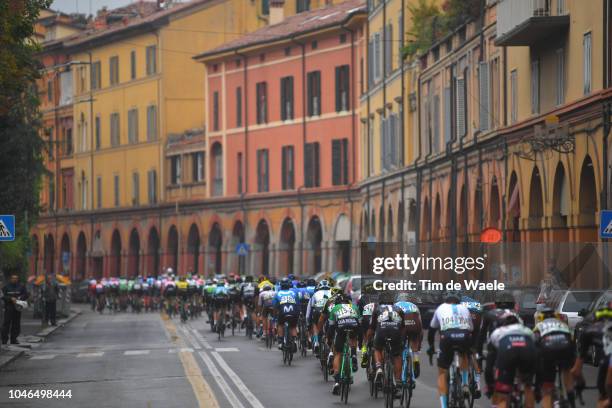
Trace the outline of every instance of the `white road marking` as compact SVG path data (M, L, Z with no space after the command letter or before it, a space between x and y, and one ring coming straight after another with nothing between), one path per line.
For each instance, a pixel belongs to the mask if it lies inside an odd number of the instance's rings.
M215 351L218 352L239 352L239 350L238 348L230 347L228 348L215 348Z
M31 357L30 359L33 360L49 360L54 358L58 355L54 354L42 354L40 355L36 355Z
M135 355L146 355L150 353L150 350L129 350L124 352L124 355L128 356Z
M192 348L186 347L184 348L180 348L179 350L180 352L184 352L193 353L194 351L194 349Z
M226 372L229 377L253 408L264 408L264 407L251 391L250 391L239 377L229 366L221 356L221 355L216 352L211 353L221 368Z
M194 335L196 339L200 341L200 342L204 347L205 349L210 350L212 349L212 347L204 337L194 328L190 326L190 328Z
M179 327L179 329L184 336L186 337L187 341L191 344L194 349L199 350L201 349L201 347L197 341L191 334L188 329L183 327Z
M205 352L201 351L198 353L202 359L221 390L224 394L226 398L229 402L234 408L245 408L234 392L231 389L215 365L208 355L207 356Z
M98 357L102 357L104 354L104 352L94 352L92 353L81 353L77 354L77 358L87 358Z

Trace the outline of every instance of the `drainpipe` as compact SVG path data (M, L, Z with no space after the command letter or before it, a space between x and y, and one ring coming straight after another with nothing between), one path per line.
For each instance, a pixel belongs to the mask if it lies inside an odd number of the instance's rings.
M406 113L405 94L406 90L405 83L405 67L403 54L399 56L398 55L401 73L401 98L400 96L401 104L400 137L400 164L403 168L405 164L405 117ZM399 33L400 44L403 52L404 44L404 27L406 27L405 16L405 0L401 0L401 8L402 29ZM402 187L404 182L404 177L402 173ZM402 188L402 202L404 197ZM403 234L399 236L403 236Z

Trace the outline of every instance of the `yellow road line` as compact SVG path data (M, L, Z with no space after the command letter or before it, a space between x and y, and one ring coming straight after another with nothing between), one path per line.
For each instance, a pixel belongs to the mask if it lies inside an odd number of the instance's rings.
M205 380L193 354L185 351L181 351L176 354L178 354L186 375L192 387L194 393L198 401L199 408L219 408L218 402L206 380ZM168 319L166 315L162 315L164 326L174 344L179 348L185 347L184 341L178 336L176 327L172 321Z

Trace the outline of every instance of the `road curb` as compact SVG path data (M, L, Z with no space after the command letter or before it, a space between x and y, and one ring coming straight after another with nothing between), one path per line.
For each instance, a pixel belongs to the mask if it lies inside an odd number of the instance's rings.
M58 324L55 326L50 326L40 331L33 336L38 337L43 340L52 334L57 330L67 325L78 316L83 312L76 310L78 311L71 311L71 314L66 318L58 321Z
M25 351L23 350L18 351L12 350L4 350L4 348L0 354L0 369L7 365L18 358L22 355L23 355Z

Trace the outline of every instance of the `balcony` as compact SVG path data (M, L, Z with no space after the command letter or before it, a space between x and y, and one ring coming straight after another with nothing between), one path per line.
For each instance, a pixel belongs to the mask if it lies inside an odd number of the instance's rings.
M561 35L569 29L570 19L564 0L501 0L497 7L497 36L494 45L501 46L533 46L549 38Z

